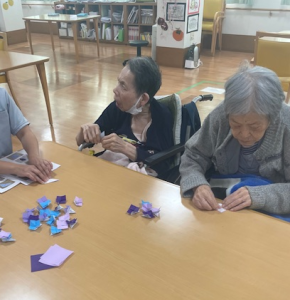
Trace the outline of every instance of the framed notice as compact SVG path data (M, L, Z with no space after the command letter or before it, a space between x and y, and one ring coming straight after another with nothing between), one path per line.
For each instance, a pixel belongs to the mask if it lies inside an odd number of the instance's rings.
M188 16L187 25L187 33L194 32L194 31L198 31L199 14L195 14L197 15L190 15Z
M201 0L189 0L188 3L188 15L196 14L199 13L200 1Z
M167 21L185 21L186 5L186 3L167 3L166 18Z

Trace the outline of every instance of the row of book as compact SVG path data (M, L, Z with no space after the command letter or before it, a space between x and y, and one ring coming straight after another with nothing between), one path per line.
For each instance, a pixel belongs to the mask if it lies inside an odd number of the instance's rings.
M138 23L138 11L139 11L136 6L133 6L133 7L129 14L127 19L127 23L132 23L130 24Z
M106 40L112 40L122 42L124 41L124 28L121 26L114 25L113 28L113 33L112 30L111 25L106 23L104 23L100 26L102 26L102 33L100 37L101 39Z

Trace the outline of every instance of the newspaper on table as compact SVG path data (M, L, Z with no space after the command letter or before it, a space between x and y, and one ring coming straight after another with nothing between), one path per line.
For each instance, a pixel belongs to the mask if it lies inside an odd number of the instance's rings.
M5 175L1 174L0 177L0 194L5 192L11 189L17 185L21 183L25 185L30 185L33 181L28 178L20 177L19 177L15 175ZM28 164L28 156L25 150L23 148L22 150L16 151L12 153L7 156L0 159L0 161L13 162L13 163L22 164ZM52 171L53 171L59 167L61 166L55 163L52 163L53 166ZM49 183L54 182L59 180L57 179L50 179L45 183Z

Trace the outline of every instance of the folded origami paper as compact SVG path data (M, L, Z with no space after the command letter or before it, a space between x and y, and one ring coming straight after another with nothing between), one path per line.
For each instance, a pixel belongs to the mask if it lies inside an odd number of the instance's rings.
M127 214L132 215L133 215L138 213L140 208L131 204L128 210L127 209Z
M74 204L77 206L81 207L83 204L83 200L80 198L76 196L74 200Z
M68 229L68 225L66 220L58 220L56 221L57 229Z
M42 208L46 208L51 202L46 196L43 196L43 197L37 200L37 201L40 205Z
M66 220L66 222L71 229L76 225L77 221L76 217L75 219L70 220Z
M40 257L44 254L38 254L36 255L31 255L31 272L34 272L48 269L52 268L56 268L53 266L47 265L39 262Z
M64 196L57 196L56 199L56 203L59 204L65 204L66 202L66 195L62 195Z
M57 228L58 227L53 226L52 225L50 229L51 231L51 235L54 235L59 233L63 231L62 230Z

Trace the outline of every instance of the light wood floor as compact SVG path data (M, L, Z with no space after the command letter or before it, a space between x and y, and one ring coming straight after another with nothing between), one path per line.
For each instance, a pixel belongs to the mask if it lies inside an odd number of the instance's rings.
M122 67L122 61L136 55L136 48L128 46L100 43L100 58L97 58L97 50L94 42L80 42L80 63L76 63L73 40L60 39L55 35L55 54L51 48L49 35L41 34L32 34L35 55L50 56L50 61L46 64L46 72L49 88L54 127L50 128L44 99L40 82L35 67L29 67L9 72L14 87L15 93L25 116L31 123L31 127L39 141L50 141L54 135L55 141L68 147L76 149L75 137L81 124L94 121L113 99L113 89L116 84L118 75ZM173 93L179 93L181 99L203 94L202 89L208 87L222 88L227 78L233 74L244 59L250 59L253 55L249 53L244 53L221 51L217 51L215 57L211 56L209 50L203 50L201 56L202 66L195 70L160 66L163 76L163 84L158 94L163 95ZM199 103L198 107L202 119L223 99L223 95L214 94L214 101L210 102ZM8 51L31 53L27 42L9 46ZM151 55L151 48L142 48L142 55ZM13 139L14 149L22 148L17 139Z

